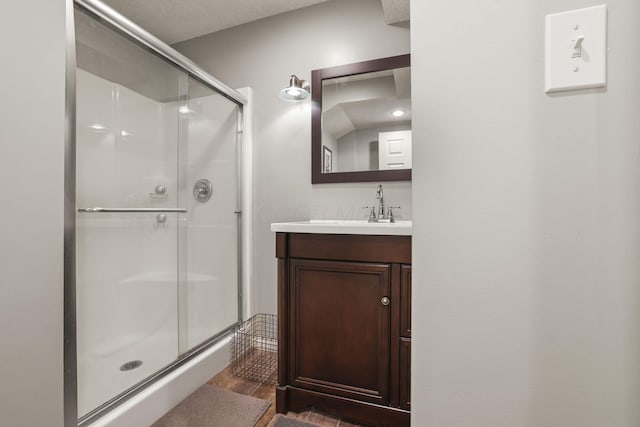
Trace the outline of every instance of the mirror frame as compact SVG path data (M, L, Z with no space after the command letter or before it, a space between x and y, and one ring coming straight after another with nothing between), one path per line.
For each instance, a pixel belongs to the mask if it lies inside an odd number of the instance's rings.
M311 148L312 152L311 156L312 184L327 183L360 182L385 181L411 181L411 169L342 172L322 173L322 86L323 80L405 67L410 67L410 54L396 56L383 58L344 65L321 69L313 70L311 74L312 105L311 118Z

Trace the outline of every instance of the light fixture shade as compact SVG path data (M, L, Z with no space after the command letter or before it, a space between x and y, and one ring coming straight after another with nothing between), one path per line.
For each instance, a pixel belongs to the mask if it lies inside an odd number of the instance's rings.
M297 102L301 101L305 99L309 96L310 84L305 80L301 80L294 75L291 75L289 86L281 90L279 96L283 100L291 102Z

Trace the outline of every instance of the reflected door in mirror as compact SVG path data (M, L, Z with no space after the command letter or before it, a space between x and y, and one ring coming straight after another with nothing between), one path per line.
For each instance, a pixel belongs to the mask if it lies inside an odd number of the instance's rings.
M378 161L378 166L379 170L398 169L411 169L412 165L411 148L411 130L400 130L402 131L384 132L380 132L378 135L379 146Z

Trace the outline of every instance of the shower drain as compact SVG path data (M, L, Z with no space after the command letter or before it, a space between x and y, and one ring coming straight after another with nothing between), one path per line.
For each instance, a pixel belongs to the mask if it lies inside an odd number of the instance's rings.
M139 360L133 360L135 361L130 361L123 364L120 368L121 371L127 371L135 369L142 365L143 362Z

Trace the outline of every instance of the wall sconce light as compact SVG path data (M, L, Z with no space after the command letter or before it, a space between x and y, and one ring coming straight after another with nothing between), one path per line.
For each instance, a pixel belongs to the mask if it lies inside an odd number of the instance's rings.
M308 97L310 89L310 84L305 80L300 80L296 75L291 75L289 86L281 90L279 95L280 99L291 102L296 102L301 101Z

